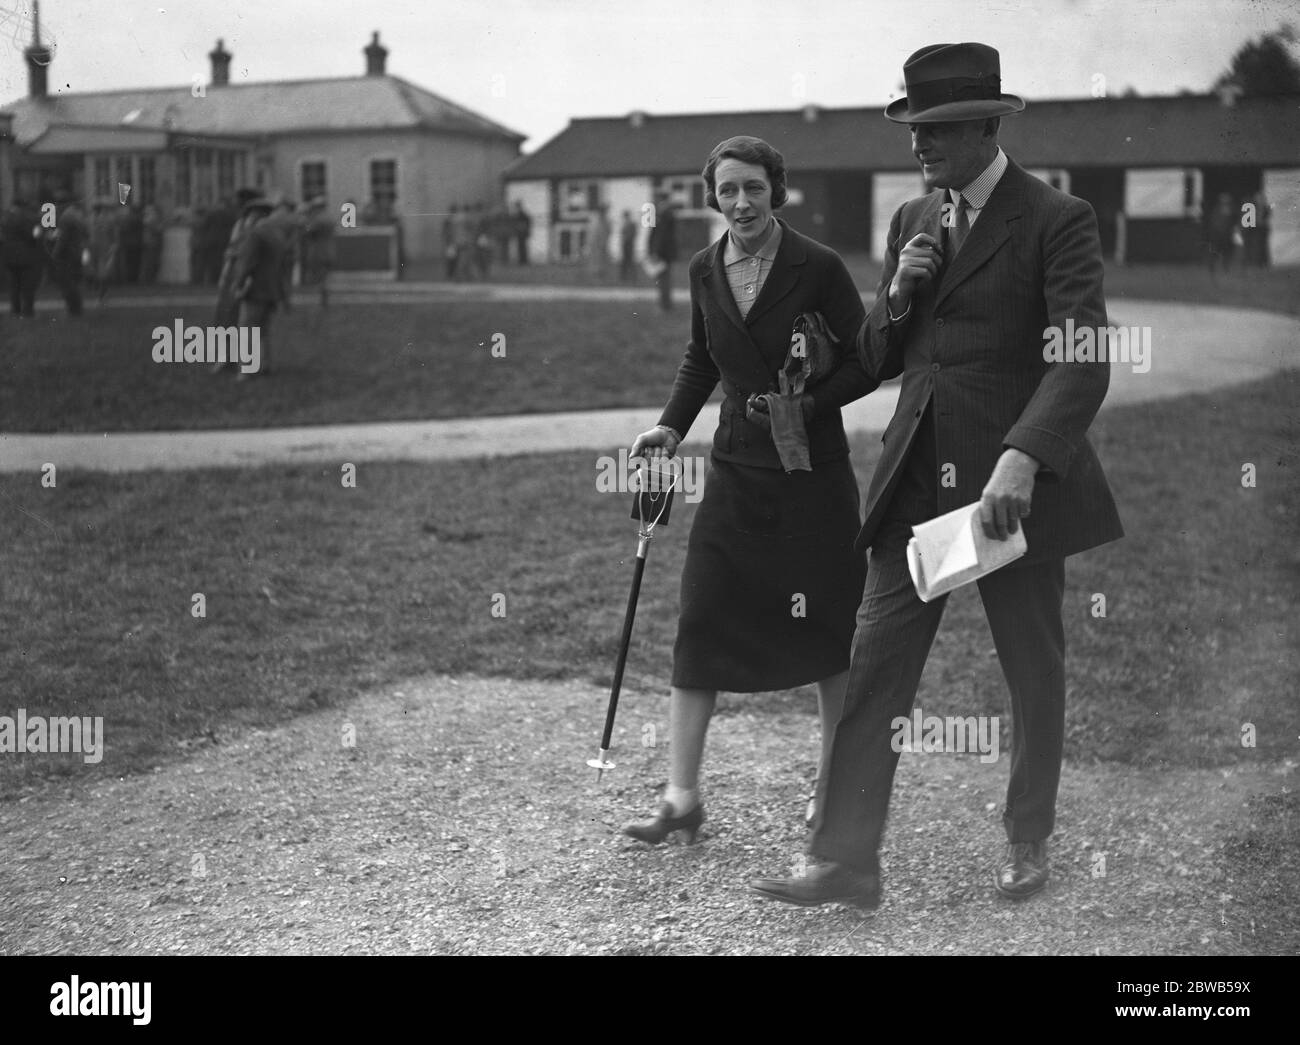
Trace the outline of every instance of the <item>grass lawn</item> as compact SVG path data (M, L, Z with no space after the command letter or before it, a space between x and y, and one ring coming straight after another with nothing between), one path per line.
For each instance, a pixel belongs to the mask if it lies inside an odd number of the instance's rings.
M32 432L218 428L427 419L636 406L658 403L666 393L687 340L687 310L662 314L648 293L645 302L494 302L455 300L416 304L337 305L328 312L305 306L274 320L275 377L235 383L229 375L213 376L205 366L153 363L154 327L209 322L209 310L161 306L91 310L79 321L49 312L24 325L0 315L0 430ZM1106 285L1112 304L1127 298L1182 300L1300 314L1300 269L1223 277L1215 284L1200 267L1111 268ZM865 258L850 258L859 287L874 287L879 266ZM504 358L491 354L496 334L504 335Z
M343 488L336 468L292 467L117 475L60 472L57 489L42 489L37 476L0 477L8 546L0 604L6 678L4 714L104 716L107 752L99 766L83 766L78 756L0 757L0 794L62 774L142 772L197 745L344 700L362 688L428 672L545 679L610 679L636 542L626 497L596 492L596 452L447 463L361 465L356 489ZM1070 647L1067 758L1153 766L1207 766L1276 758L1296 751L1300 566L1295 547L1298 370L1253 386L1106 412L1094 427L1095 442L1116 490L1129 538L1071 561L1065 611ZM1004 714L1004 686L976 594L954 595L917 702L928 714ZM662 688L667 684L685 532L695 506L682 502L651 553L629 666L629 688ZM811 707L804 693L746 698L747 709ZM865 485L880 446L863 437L853 444L859 479ZM1241 487L1242 463L1257 465L1258 487ZM1092 617L1093 594L1106 594L1107 616ZM591 740L598 738L603 708L591 708ZM191 615L195 592L206 598L206 617ZM1253 725L1256 747L1242 747L1242 729ZM505 617L492 615L497 594L504 596Z
M0 316L0 430L30 432L218 428L423 419L643 405L665 396L685 347L687 311L664 314L648 299L646 303L449 301L434 304L337 306L329 310L300 308L273 321L275 376L236 382L230 374L213 375L205 365L154 363L152 329L183 320L187 326L210 323L209 310L180 310L163 306L90 311L78 320L46 313L25 324ZM504 334L504 358L491 354L495 334Z

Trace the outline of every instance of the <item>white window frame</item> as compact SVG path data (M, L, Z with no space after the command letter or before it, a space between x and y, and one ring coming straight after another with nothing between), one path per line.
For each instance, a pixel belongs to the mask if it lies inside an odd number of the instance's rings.
M558 184L559 208L561 219L574 219L581 218L591 213L590 205L591 190L594 185L597 202L603 202L605 197L603 182L595 178L562 179ZM581 200L575 207L571 202L576 190Z
M656 195L666 192L676 204L679 214L688 215L705 214L709 211L704 201L705 186L702 178L696 174L683 175L657 178L655 186Z
M303 169L307 164L320 164L324 170L324 194L328 200L330 175L328 158L323 155L313 154L299 157L296 163L295 191L300 198L302 203L308 202L304 188ZM369 163L366 170L369 171Z
M1198 212L1201 205L1202 184L1200 171L1196 169L1193 178L1193 189L1196 200L1194 208L1185 203L1187 175L1195 169L1176 167L1134 168L1126 171L1124 189L1124 210L1128 218L1141 220L1182 218Z
M370 156L365 159L365 170L364 174L367 194L363 207L376 200L373 176L373 164L378 163L391 162L393 166L393 187L394 195L393 204L394 208L400 207L403 199L401 188L401 166L399 157L395 154L379 154Z

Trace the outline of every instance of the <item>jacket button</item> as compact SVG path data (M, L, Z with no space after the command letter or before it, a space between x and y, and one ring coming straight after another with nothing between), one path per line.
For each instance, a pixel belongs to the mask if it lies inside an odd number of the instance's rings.
M945 322L943 318L938 318L936 321L936 325L941 326L943 326Z
M931 368L933 372L937 372L941 369L940 364L934 363Z

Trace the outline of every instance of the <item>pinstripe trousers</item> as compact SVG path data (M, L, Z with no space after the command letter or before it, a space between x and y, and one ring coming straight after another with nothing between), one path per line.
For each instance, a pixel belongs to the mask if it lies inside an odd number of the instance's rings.
M911 525L895 517L883 523L872 544L863 600L858 612L844 709L835 731L829 769L820 785L819 811L809 848L814 856L864 871L879 871L878 858L899 751L892 750L893 719L910 716L922 671L941 620L948 596L924 604L915 593L904 556ZM1053 559L1040 564L1004 567L977 582L996 648L1010 692L1012 719L1011 768L1003 819L1009 842L1038 841L1052 834L1064 736L1064 632L1062 618L1064 559Z

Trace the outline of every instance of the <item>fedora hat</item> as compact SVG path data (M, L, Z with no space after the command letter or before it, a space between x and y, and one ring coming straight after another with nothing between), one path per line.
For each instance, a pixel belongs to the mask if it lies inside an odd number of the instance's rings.
M258 210L269 213L273 210L275 205L268 199L264 197L256 197L245 202L242 209L245 214Z
M932 44L913 53L904 64L906 96L889 104L884 113L887 118L898 123L925 123L962 121L999 117L1021 112L1026 106L1019 96L1001 93L999 52L991 46L977 43Z

